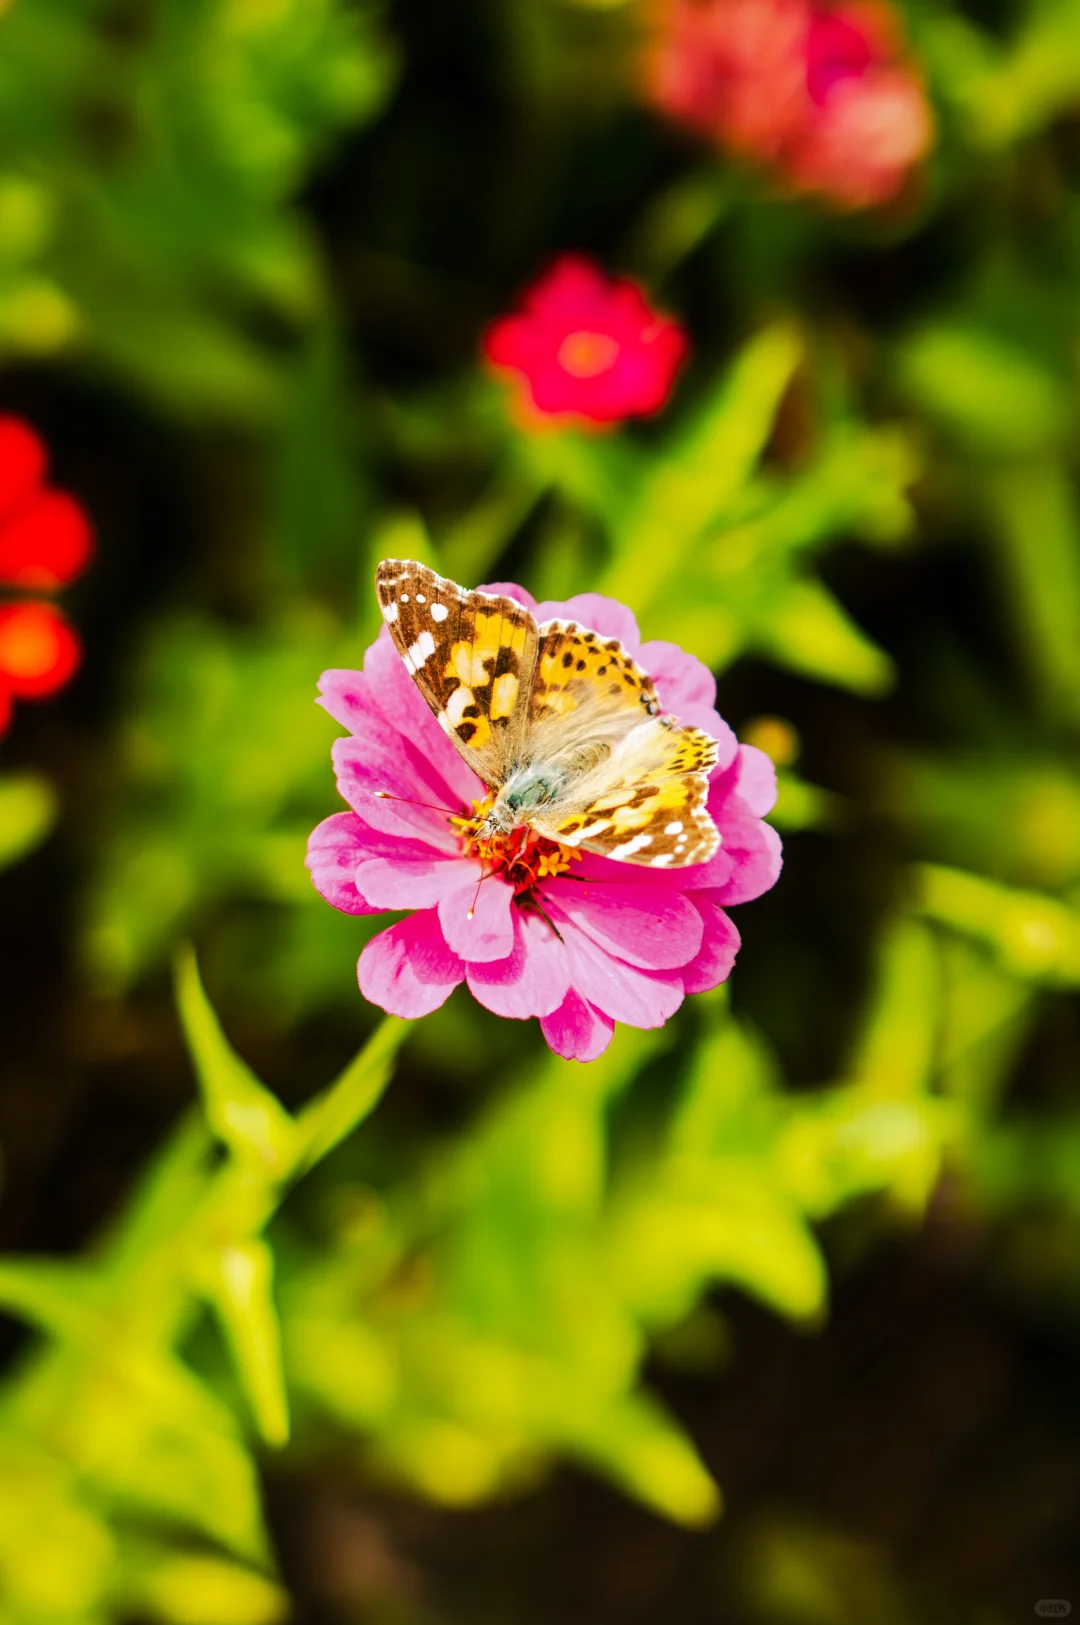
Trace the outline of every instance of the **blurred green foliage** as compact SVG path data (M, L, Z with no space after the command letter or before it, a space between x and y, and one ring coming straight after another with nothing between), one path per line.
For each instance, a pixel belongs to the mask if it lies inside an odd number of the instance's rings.
M310 230L291 202L313 163L339 130L371 116L383 102L392 79L392 57L372 9L321 0L50 0L40 5L16 4L5 19L0 119L5 168L0 177L0 341L9 354L84 354L183 414L261 421L283 410L286 383L279 346L258 340L258 319L301 331L325 309L326 289Z
M831 1280L925 1221L1001 1237L1001 1280L1061 1336L1074 1336L1080 1292L1080 1140L1071 998L1080 987L1080 520L1077 510L1080 8L1066 0L996 14L912 0L906 19L937 101L942 140L922 197L888 219L838 220L683 146L634 104L635 5L589 0L382 8L346 0L13 0L0 17L0 346L14 388L52 404L59 452L73 457L99 400L108 426L95 439L105 611L86 585L90 710L13 741L28 763L0 776L0 859L5 887L66 857L72 969L50 967L85 1075L119 1056L156 1100L180 1041L163 1006L168 968L198 1097L140 1169L129 1165L82 1250L61 1257L32 1230L0 1264L0 1306L20 1329L0 1394L0 1617L5 1625L273 1625L291 1609L263 1508L264 1475L337 1472L453 1510L534 1492L563 1461L582 1465L664 1519L703 1529L722 1508L714 1459L665 1394L671 1372L720 1386L738 1376L730 1307L740 1297L826 1341ZM778 755L788 865L777 895L751 909L731 994L696 998L663 1033L622 1032L601 1062L576 1068L460 997L412 1032L386 1020L326 1089L322 1081L369 1027L353 968L372 923L336 915L312 893L302 864L306 833L333 807L329 721L311 703L321 669L358 663L375 627L372 568L386 554L423 557L464 582L518 577L541 597L599 588L631 604L647 636L681 641L722 675L721 703ZM478 331L549 256L584 241L685 317L696 353L661 421L612 435L525 434L475 360ZM921 1605L860 1536L770 1508L742 1530L735 1560L738 1625L1004 1620L976 1598ZM124 475L128 424L153 425L154 504L135 521L112 493ZM160 513L195 474L182 548L154 578ZM369 1617L398 1625L444 1625L408 1595ZM23 1092L54 1088L46 1063Z

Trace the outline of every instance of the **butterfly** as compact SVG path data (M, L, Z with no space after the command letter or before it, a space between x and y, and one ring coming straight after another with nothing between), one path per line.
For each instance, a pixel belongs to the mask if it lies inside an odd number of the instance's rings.
M390 559L377 566L376 589L382 614L406 667L437 720L468 765L496 796L477 834L486 838L524 827L552 841L637 865L676 868L705 861L715 853L721 838L707 810L708 776L717 759L718 744L707 734L663 712L653 682L618 641L572 620L554 619L539 624L529 609L510 597L465 589L417 562Z

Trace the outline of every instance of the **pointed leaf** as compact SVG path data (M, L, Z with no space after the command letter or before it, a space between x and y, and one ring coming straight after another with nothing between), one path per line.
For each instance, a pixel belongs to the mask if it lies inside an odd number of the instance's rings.
M756 642L761 649L787 668L864 694L877 695L887 691L895 678L891 661L855 624L832 594L818 582L807 579L793 581L772 604L756 630Z
M9 774L0 779L0 869L15 863L46 838L54 823L57 809L55 795L47 781L33 774Z
M395 1017L386 1017L360 1052L331 1086L304 1107L297 1120L298 1139L297 1168L309 1168L332 1150L374 1109L390 1078L397 1052L409 1029L408 1023Z
M273 1447L286 1444L289 1434L288 1404L283 1373L280 1326L273 1298L273 1256L267 1244L259 1239L227 1245L218 1256L208 1281L208 1291L228 1339L234 1363L262 1437Z
M208 1119L214 1132L241 1157L258 1160L270 1173L283 1175L291 1168L297 1132L293 1120L228 1043L202 985L193 951L186 945L178 951L176 961L176 997L186 1037L204 1099Z

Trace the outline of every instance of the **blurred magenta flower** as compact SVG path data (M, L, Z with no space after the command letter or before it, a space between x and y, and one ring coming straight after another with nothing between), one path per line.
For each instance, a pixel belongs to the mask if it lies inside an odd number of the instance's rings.
M642 642L632 613L616 601L592 594L538 606L519 586L499 584L481 590L509 594L532 607L539 620L566 616L621 642L654 678L663 706L721 742L708 808L722 836L721 848L707 863L675 870L644 869L574 850L522 831L480 843L473 836L488 793L439 727L384 628L365 656L363 671L329 671L321 677L321 703L349 733L332 747L338 788L352 810L326 818L310 837L307 861L317 890L337 909L358 915L405 909L409 915L368 942L359 959L359 985L365 999L408 1019L435 1011L462 981L485 1008L511 1019L539 1018L548 1045L560 1055L586 1061L604 1052L617 1020L642 1029L660 1026L674 1014L686 994L710 989L728 977L740 942L726 906L750 900L774 885L781 863L779 836L761 820L775 802L775 769L762 751L740 745L715 708L715 681L702 663L670 642Z
M47 453L43 441L29 425L14 416L0 414L0 586L35 592L54 591L70 583L88 564L92 555L92 530L84 510L73 497L46 484ZM8 729L15 699L45 699L68 683L82 659L79 639L61 612L50 603L34 599L0 603L0 735Z
M567 421L595 428L658 412L669 398L676 374L688 354L688 341L680 324L652 308L639 287L630 280L609 277L599 266L581 255L561 256L524 295L519 311L492 322L483 339L483 353L492 367L513 375L519 410L530 425Z
M646 66L647 97L661 112L750 162L769 167L792 190L822 195L841 208L861 208L885 203L899 194L931 147L935 126L920 74L904 53L897 14L886 0L855 0L830 6L807 0L655 0L653 33Z

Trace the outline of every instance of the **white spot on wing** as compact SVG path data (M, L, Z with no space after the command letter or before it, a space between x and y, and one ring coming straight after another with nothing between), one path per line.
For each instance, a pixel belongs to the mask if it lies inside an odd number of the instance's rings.
M581 829L577 835L577 840L581 841L589 838L606 830L610 827L610 819L595 820Z
M453 691L449 699L446 712L450 722L455 726L463 720L463 713L466 708L474 703L474 696L471 690L465 686L461 686Z
M400 601L403 603L409 603L409 593L402 593L400 596Z
M649 866L654 867L665 867L671 864L674 857L673 853L668 852L657 856L651 860Z
M447 606L437 602L432 605L431 612L432 619L439 623L443 622L448 616L449 611Z
M415 601L419 604L426 604L426 596L420 592L415 595Z
M391 602L384 605L382 609L382 613L386 622L391 624L397 621L399 613L398 603Z
M416 673L434 651L435 647L434 640L430 632L424 631L417 639L404 655L404 662L409 672Z
M652 836L648 834L640 834L611 849L610 856L617 859L626 858L652 844Z
M679 835L683 830L683 822L678 820L670 823L665 827L665 833L671 835Z

